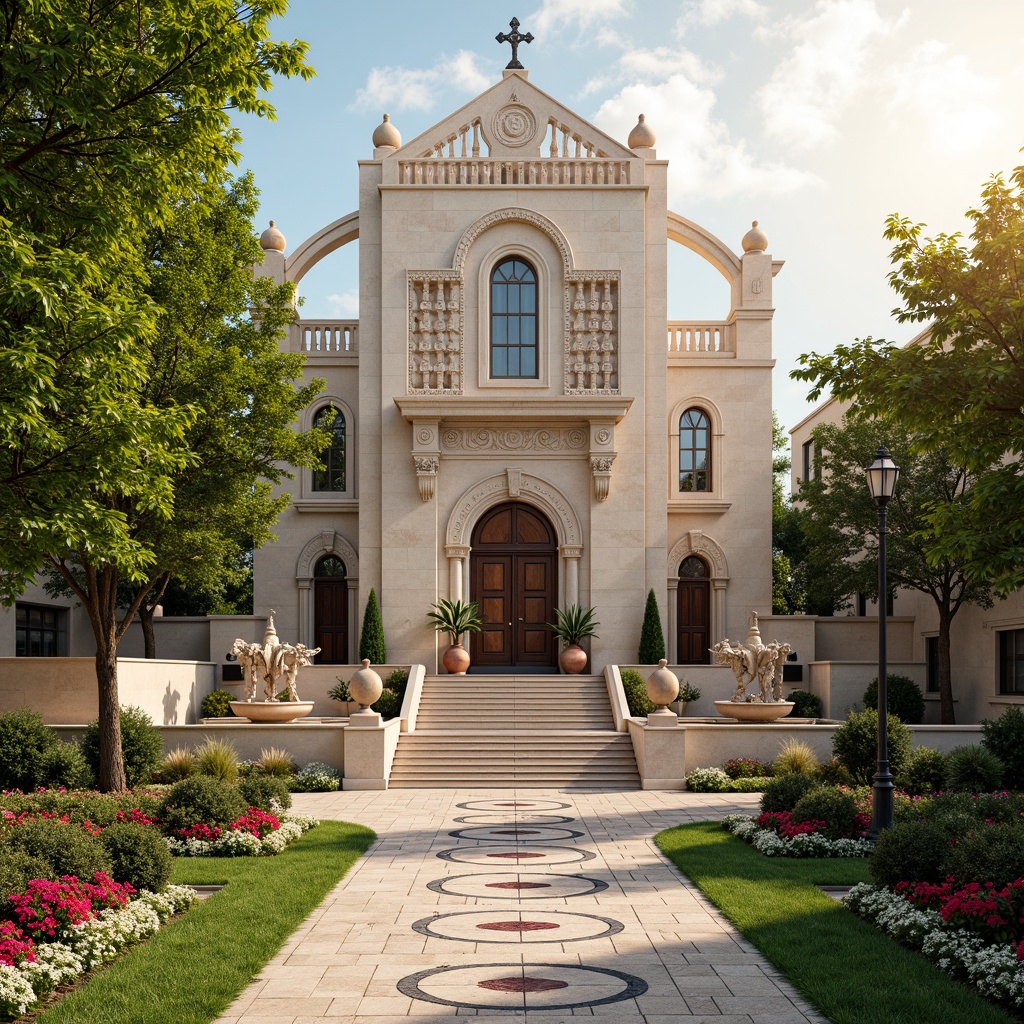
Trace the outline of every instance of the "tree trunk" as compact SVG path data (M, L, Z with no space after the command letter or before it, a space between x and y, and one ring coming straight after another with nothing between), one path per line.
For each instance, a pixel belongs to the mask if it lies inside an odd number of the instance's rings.
M955 725L955 709L952 690L951 673L950 638L953 614L950 610L948 604L939 605L938 653L939 657L938 674L940 701L940 720L943 725Z
M152 605L145 600L139 608L139 616L144 642L144 658L149 659L156 659L155 635L153 621L156 604Z
M99 701L99 753L100 757L98 787L103 792L124 792L127 787L122 754L117 672L116 644L113 627L105 631L108 643L98 644L95 659Z

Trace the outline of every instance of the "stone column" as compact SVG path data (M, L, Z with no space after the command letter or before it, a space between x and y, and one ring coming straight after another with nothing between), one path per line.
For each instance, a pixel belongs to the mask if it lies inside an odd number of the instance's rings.
M678 577L668 577L668 594L667 615L668 619L667 636L668 662L673 665L678 663ZM710 625L715 628L714 619Z
M582 553L582 546L563 545L560 550L563 561L563 596L562 607L574 604L580 604L579 585L579 564Z
M470 549L469 545L447 545L444 550L449 562L449 601L466 600L469 591L468 584L468 564Z
M314 641L315 630L313 600L312 601L313 585L313 579L297 579L299 602L298 629L298 642L311 648L315 646Z
M359 577L348 576L346 580L347 586L348 650L346 654L348 663L353 664L358 660L353 654L358 652L358 647L360 638L359 627L359 617L360 613L359 602Z

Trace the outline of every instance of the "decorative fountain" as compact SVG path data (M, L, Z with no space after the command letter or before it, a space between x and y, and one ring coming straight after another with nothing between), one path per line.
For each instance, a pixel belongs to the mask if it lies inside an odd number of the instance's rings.
M745 643L733 645L728 638L717 643L710 650L717 664L728 665L736 677L736 688L732 699L715 701L716 711L725 717L752 722L771 722L788 715L795 705L782 699L783 666L791 650L791 645L774 640L765 645L760 635L757 612L751 612L752 620ZM744 696L747 686L756 679L759 685L759 692Z
M267 618L263 643L249 643L239 638L235 639L230 650L242 668L246 686L246 700L229 702L236 716L255 722L289 723L309 714L314 706L314 701L300 701L296 689L296 677L300 667L310 665L320 648L310 649L302 644L281 644L274 625L274 609ZM277 692L282 679L286 685L289 697L287 701L277 701ZM264 680L264 701L255 700L259 678Z

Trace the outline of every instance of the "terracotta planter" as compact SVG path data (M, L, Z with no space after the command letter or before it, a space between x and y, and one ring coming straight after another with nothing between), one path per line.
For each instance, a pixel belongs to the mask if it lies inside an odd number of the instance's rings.
M470 655L462 644L453 644L445 652L441 661L447 673L452 674L466 674L470 664Z
M577 645L570 645L562 650L559 656L559 664L563 673L568 674L580 674L586 666L587 662L587 656L585 651Z

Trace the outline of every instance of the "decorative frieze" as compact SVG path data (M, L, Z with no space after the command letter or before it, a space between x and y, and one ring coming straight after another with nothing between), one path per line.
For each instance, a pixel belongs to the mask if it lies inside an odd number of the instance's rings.
M575 395L604 394L619 394L618 366L618 310L619 276L617 272L599 271L573 271L566 275L565 295L565 393Z
M459 274L454 271L409 272L409 394L463 393L464 357L463 346L463 289Z
M587 432L583 427L555 428L521 427L501 428L475 426L445 428L441 433L441 448L447 454L499 453L504 452L530 452L536 454L577 454L585 450L588 442Z

